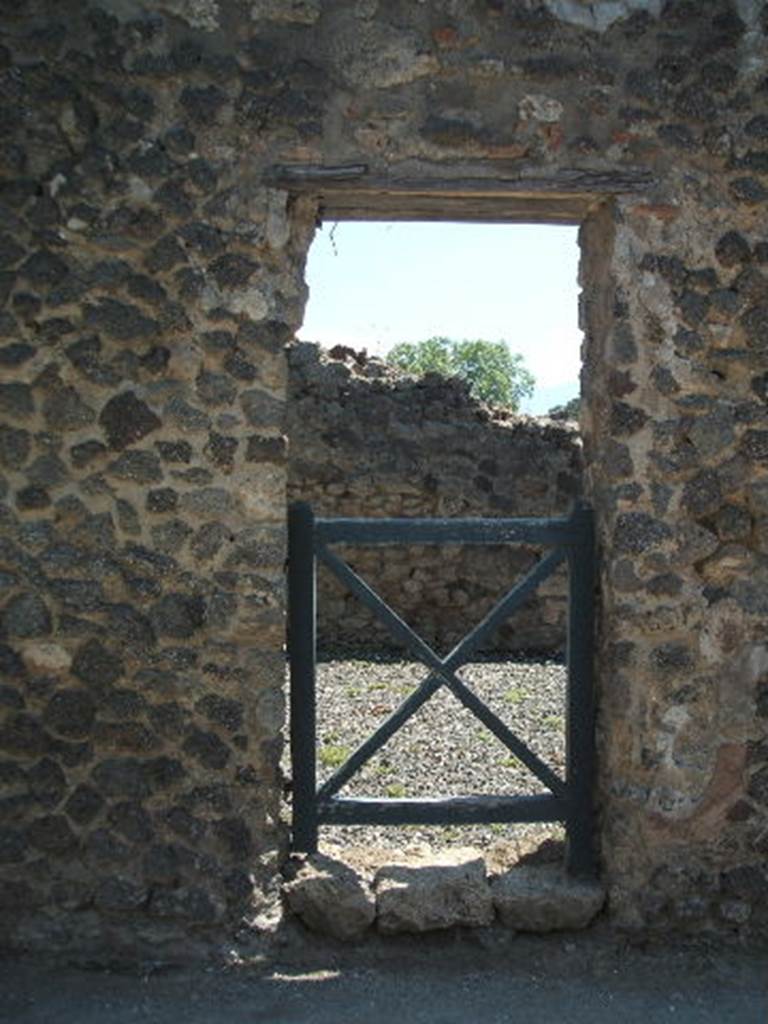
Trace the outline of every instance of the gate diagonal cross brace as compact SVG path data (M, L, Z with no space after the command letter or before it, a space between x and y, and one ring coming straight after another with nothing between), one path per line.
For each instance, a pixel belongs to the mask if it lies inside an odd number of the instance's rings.
M557 797L566 797L566 784L455 674L454 670L464 664L486 636L510 615L542 581L550 575L565 558L565 551L558 547L543 558L502 598L476 627L442 660L343 559L320 542L316 550L317 556L382 622L393 636L401 642L432 670L428 676L320 788L317 795L320 801L331 798L442 685L446 685L458 700L472 713Z

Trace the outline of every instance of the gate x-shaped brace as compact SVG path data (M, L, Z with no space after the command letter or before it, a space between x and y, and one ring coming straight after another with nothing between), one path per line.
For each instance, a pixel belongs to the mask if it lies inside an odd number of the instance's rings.
M422 638L417 635L347 563L322 543L316 546L317 557L380 619L394 637L406 645L416 657L433 670L417 688L331 776L318 791L318 800L327 799L337 792L442 685L446 685L465 707L473 713L555 796L564 797L566 790L564 783L453 671L464 664L487 636L505 620L564 559L564 552L558 548L539 561L514 588L503 597L485 617L445 658L441 659Z

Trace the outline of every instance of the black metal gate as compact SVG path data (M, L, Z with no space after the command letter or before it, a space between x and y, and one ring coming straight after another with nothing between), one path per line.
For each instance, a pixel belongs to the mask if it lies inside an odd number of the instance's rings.
M450 824L544 822L564 821L567 831L567 867L570 874L590 876L596 873L592 788L594 763L593 652L595 558L593 512L580 504L568 517L540 519L369 519L315 518L311 506L301 502L289 508L289 650L291 689L291 748L293 771L293 849L308 852L317 850L319 824ZM430 670L426 678L318 790L316 778L316 565L318 558L377 616L391 634ZM358 545L451 544L469 545L530 544L551 548L444 659L439 657L330 546L339 543ZM568 566L569 589L567 651L566 776L560 779L455 673L501 623L565 560ZM344 798L338 795L341 788L443 684L549 789L547 794L405 799Z

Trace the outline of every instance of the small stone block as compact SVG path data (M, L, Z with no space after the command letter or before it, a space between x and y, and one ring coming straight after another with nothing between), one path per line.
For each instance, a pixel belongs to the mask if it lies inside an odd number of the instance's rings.
M374 921L376 910L374 897L360 876L348 866L327 856L316 854L307 858L294 878L284 885L283 889L289 908L312 930L345 941L353 941L360 937Z
M493 921L494 909L483 857L479 851L469 848L461 848L384 866L377 871L374 881L377 903L377 927L382 933L391 934L402 932L418 933L449 928L458 925L473 927L489 926Z
M586 927L601 909L605 900L605 890L600 883L569 878L558 865L527 865L514 868L492 879L491 890L496 911L502 924L519 931L540 932L581 929Z

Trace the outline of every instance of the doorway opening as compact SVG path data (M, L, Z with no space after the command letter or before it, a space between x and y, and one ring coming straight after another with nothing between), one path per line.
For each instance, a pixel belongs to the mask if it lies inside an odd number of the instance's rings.
M584 491L582 449L577 425L581 336L577 320L578 249L575 229L533 225L351 221L323 227L310 252L307 278L311 294L303 326L290 353L289 501L309 501L318 515L365 517L499 517L565 515ZM318 577L317 766L319 783L326 781L417 684L423 669L401 650L358 601L322 570ZM348 783L348 794L395 799L510 792L534 796L542 787L519 760L445 691L435 695ZM567 579L561 570L497 631L461 676L533 750L565 770ZM347 550L345 557L407 623L443 655L491 608L495 599L543 557L536 546L495 546L483 551L418 545L387 550ZM559 824L495 824L478 825L330 826L322 829L321 850L340 853L375 848L479 846L500 869L537 850L537 857L561 857L563 830ZM397 363L398 348L420 350L429 341L502 343L539 384L507 404L483 402L468 380L405 371ZM517 266L509 253L523 253Z

